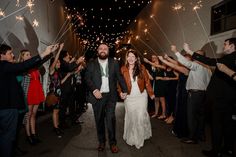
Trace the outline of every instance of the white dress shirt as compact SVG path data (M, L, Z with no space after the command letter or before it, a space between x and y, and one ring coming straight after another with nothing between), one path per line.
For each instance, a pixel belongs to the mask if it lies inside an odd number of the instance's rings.
M187 79L186 85L186 89L188 90L192 89L193 90L206 90L208 85L211 78L212 72L207 68L203 66L202 65L192 61L187 60L187 59L178 52L174 54L176 55L179 62L189 69L190 69L189 75Z
M101 70L103 70L103 73L107 75L103 76L102 76L101 80L102 78L102 84L100 90L101 93L108 93L109 91L109 83L108 74L106 74L107 70L106 69L108 65L108 59L104 60L100 60L98 57L98 61L100 65L102 68Z

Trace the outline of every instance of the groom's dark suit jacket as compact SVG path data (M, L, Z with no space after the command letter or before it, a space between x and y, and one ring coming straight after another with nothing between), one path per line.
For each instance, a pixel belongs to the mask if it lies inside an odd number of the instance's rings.
M93 94L92 92L96 89L100 90L102 83L100 67L98 60L99 59L95 59L95 60L90 62L87 67L85 74L85 81L87 85L89 91L87 99L87 101L91 103L91 104L95 104L97 101L97 100ZM112 102L116 102L117 100L117 80L120 85L122 89L122 93L123 92L127 93L127 87L123 78L120 72L119 64L113 59L112 58L108 58L108 63L109 81L110 99Z

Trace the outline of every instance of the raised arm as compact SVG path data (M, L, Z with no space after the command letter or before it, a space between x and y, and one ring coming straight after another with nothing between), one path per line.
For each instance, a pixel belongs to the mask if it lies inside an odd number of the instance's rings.
M38 65L42 64L42 63L47 61L52 56L51 53L51 52L55 51L58 47L55 45L50 45L52 46L48 46L45 51L34 57L33 57L30 59L26 61L19 63L9 63L5 65L3 66L5 67L2 67L4 72L7 73L22 73L27 71L31 68L33 68Z
M234 80L236 81L236 72L229 68L224 64L220 63L217 63L217 66L220 71L226 74Z
M56 64L59 58L61 50L63 49L64 45L64 43L61 43L60 45L57 53L54 60L49 69L49 73L52 74L54 73Z
M165 66L158 64L154 63L150 61L146 58L144 58L144 62L145 62L153 66L158 68L165 69Z
M216 58L211 58L203 56L199 54L195 53L192 51L187 43L186 44L185 42L183 47L186 52L191 55L192 55L192 57L193 59L201 62L207 65L212 66L216 66L217 60Z
M179 53L175 45L172 45L171 47L171 51L175 54L179 62L189 69L194 70L198 69L201 65L198 64L192 61L188 60L183 56Z
M160 61L161 61L165 64L173 69L186 75L188 75L189 71L190 70L185 67L178 64L178 61L177 64L175 64L167 60L166 60L161 56L159 57Z

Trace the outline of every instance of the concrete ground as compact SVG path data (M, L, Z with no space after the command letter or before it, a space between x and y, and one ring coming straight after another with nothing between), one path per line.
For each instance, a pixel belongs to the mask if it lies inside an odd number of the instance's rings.
M179 139L175 137L171 134L171 130L172 126L164 123L164 122L157 119L151 119L152 127L152 131L153 135L151 139L145 141L144 147L137 149L126 144L122 137L123 133L124 117L124 103L118 103L116 111L117 125L117 138L118 146L120 150L118 154L112 154L109 149L108 143L104 152L98 152L96 148L97 148L97 141L95 124L92 109L90 104L87 112L82 115L83 124L70 127L70 128L65 130L65 135L61 138L57 138L54 133L52 127L52 123L51 116L49 115L41 117L37 125L39 129L39 134L42 142L35 146L31 146L27 143L25 139L25 135L23 131L21 132L20 143L21 148L27 149L28 153L25 157L68 157L111 157L111 156L118 157L202 157L201 150L210 148L209 141L209 135L206 143L201 143L193 145L189 145L181 143Z

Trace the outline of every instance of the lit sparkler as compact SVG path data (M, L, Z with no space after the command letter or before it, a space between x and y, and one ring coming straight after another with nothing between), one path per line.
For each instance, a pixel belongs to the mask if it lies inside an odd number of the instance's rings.
M179 10L183 9L183 5L181 3L177 3L172 7L174 11L175 10Z
M34 0L28 0L26 6L29 7L30 11L30 13L33 13L34 12L33 9L32 9L35 4L34 3L33 4Z
M5 16L5 12L0 9L0 17L4 17Z
M202 2L203 1L199 0L195 6L194 5L193 10L196 10L202 8L203 4L202 6Z
M19 7L20 7L20 0L16 0L16 6Z
M34 27L38 27L39 26L39 22L35 19L34 18L32 26Z

